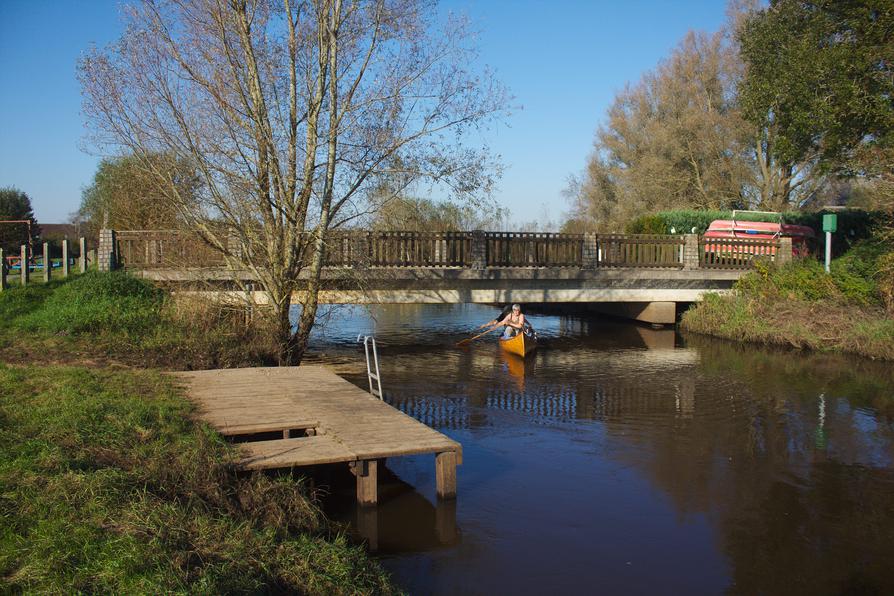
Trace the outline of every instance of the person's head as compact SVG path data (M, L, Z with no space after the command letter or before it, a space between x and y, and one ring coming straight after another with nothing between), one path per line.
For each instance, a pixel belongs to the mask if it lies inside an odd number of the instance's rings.
M515 313L520 313L521 309L520 305L516 303L512 305L512 311Z

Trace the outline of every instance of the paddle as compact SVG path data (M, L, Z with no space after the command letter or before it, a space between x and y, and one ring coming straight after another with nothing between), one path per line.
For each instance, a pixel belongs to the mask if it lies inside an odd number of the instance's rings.
M484 332L467 339L462 340L456 344L457 347L461 346L466 345L472 341L487 334L499 329L499 326L496 326Z

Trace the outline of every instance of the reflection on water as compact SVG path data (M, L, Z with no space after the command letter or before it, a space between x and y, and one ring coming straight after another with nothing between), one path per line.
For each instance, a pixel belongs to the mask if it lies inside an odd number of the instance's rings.
M342 504L342 509L376 549L401 586L417 593L637 592L701 592L892 593L894 586L894 375L890 366L867 361L766 350L692 338L683 341L673 332L594 318L532 316L542 341L538 350L524 360L501 352L494 339L483 339L464 349L454 346L476 326L494 316L495 309L467 305L335 310L315 340L316 348L350 380L365 388L362 354L353 342L359 332L375 332L381 347L383 385L389 403L463 443L465 464L459 468L459 496L454 510L436 506L432 457L389 459L393 477L382 481L380 507L371 517Z

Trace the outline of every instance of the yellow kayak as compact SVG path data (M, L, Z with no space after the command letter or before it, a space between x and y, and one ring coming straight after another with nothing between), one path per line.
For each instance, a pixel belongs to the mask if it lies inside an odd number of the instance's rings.
M502 348L508 352L524 357L531 352L537 347L536 339L528 336L523 333L519 333L518 335L508 339L500 339L499 341Z

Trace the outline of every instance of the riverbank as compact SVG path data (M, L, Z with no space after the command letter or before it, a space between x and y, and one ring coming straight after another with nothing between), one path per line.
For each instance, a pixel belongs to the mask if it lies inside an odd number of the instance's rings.
M894 360L894 319L885 305L886 286L877 279L878 263L885 260L884 246L867 244L834 261L831 275L825 273L819 263L811 260L800 261L781 267L762 262L735 284L733 293L726 295L711 294L683 315L680 327L685 331L742 341L789 346L821 352L844 352L877 359Z
M0 587L11 592L206 593L243 592L376 593L393 591L389 578L366 553L326 520L306 486L298 477L237 474L229 465L233 450L209 428L192 420L191 406L162 370L258 359L263 351L245 343L256 330L238 324L237 313L207 312L182 320L164 295L147 284L121 274L90 274L67 280L0 293L0 335L3 356L14 355L13 365L0 365L0 507ZM209 358L200 357L200 346L217 350ZM240 344L250 355L235 359ZM136 366L142 357L151 370ZM160 349L168 352L155 358L150 355ZM211 322L203 335L199 325Z
M0 294L0 357L6 363L96 363L176 370L187 370L276 364L275 347L271 341L270 323L261 312L255 312L249 322L243 308L174 298L149 283L120 271L109 273L90 272L72 278L15 288Z

